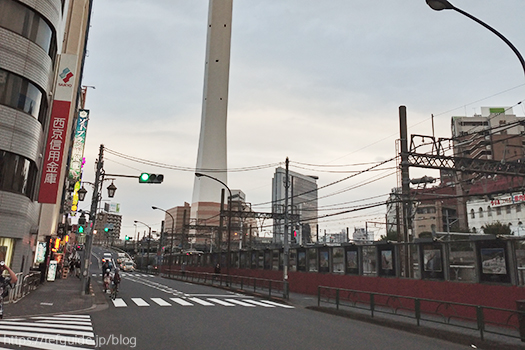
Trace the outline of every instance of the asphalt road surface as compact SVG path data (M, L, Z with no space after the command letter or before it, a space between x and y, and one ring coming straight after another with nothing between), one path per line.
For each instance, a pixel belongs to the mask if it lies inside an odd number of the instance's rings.
M251 349L404 349L452 349L466 349L471 347L454 344L438 339L415 335L409 333L297 307L265 301L254 297L232 293L219 289L166 279L138 272L128 273L122 272L122 283L117 299L113 301L107 296L108 308L90 313L96 345L102 349L212 349L216 350ZM101 283L101 269L93 262L91 271L93 283ZM101 257L103 250L94 249L94 253Z

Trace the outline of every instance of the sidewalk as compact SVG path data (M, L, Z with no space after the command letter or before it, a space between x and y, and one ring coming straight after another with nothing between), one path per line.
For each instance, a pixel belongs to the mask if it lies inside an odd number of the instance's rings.
M431 323L422 321L420 326L417 326L414 319L376 312L374 317L370 317L370 311L362 309L349 308L341 306L338 311L335 305L330 305L323 303L319 308L316 295L306 295L294 293L290 293L288 303L296 307L301 307L317 311L353 319L359 321L375 324L384 327L394 328L412 333L435 338L446 339L452 342L481 349L514 350L521 350L525 349L523 343L518 339L485 333L485 341L480 340L479 331L470 330L458 327L452 327L436 323Z
M101 288L92 280L92 293L81 296L81 279L71 276L65 279L58 279L52 282L46 281L36 289L14 303L4 303L4 319L40 315L55 314L77 312L86 312L95 308L97 305L106 304L105 300L97 290ZM98 292L93 294L93 289Z

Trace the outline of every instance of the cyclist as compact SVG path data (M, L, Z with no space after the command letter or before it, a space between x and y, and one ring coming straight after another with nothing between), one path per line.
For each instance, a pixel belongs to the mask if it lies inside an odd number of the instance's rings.
M121 281L121 277L118 268L115 268L115 272L114 273L112 277L111 275L111 298L114 300L116 298L119 287L119 285Z
M104 288L104 293L105 293L109 290L111 281L111 276L110 271L111 273L110 269L106 269L103 276Z
M115 268L115 272L112 279L113 285L113 286L117 292L118 290L118 288L121 281L121 277L119 272L120 270L119 268Z

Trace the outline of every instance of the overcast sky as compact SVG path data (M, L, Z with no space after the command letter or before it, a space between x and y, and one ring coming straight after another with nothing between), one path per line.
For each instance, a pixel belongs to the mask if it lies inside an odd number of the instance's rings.
M320 187L349 176L352 171L366 169L377 162L395 157L395 140L399 138L398 107L407 105L409 134L432 134L431 113L435 116L436 137L450 137L450 117L478 114L482 106L514 106L514 114L525 116L524 106L516 104L525 99L525 75L519 60L503 41L477 23L454 11L432 11L423 0L234 0L233 13L228 119L228 146L229 188L242 190L255 210L269 212L271 197L271 182L275 166L289 157L291 170L318 177ZM166 164L170 169L145 165L106 153L104 167L107 173L137 175L143 171L165 174L162 185L144 185L133 179L119 178L114 182L118 189L114 201L120 203L123 217L123 235L135 235L136 230L144 232L145 226L134 227L133 220L143 221L158 232L164 212L151 210L152 204L165 209L191 202L201 117L208 8L208 0L95 0L89 38L83 85L96 87L88 90L86 108L91 110L85 154L86 160L84 179L92 182L94 165L100 144L122 154ZM395 162L389 162L378 171L354 177L319 191L320 216L345 210L358 205L385 201L390 190L396 186ZM488 23L509 39L520 51L525 53L525 3L521 0L453 0L454 5ZM384 222L385 206L337 216L319 221L321 232L338 232L345 228L364 227L365 222ZM432 171L411 169L410 177L439 176ZM379 234L384 234L384 225L367 224ZM251 166L262 166L262 170L238 171ZM88 200L79 206L88 210Z

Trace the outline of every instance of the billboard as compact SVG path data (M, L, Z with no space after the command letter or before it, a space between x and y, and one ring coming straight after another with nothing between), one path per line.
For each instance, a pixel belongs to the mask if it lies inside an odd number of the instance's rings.
M89 110L80 110L77 121L71 154L70 166L69 171L69 178L73 184L81 179L81 171L83 162L83 158L86 135L87 128L89 117Z
M60 57L59 71L55 87L55 97L52 105L50 121L48 130L40 184L38 203L44 203L55 204L57 201L57 195L61 178L61 174L64 154L68 142L67 135L70 109L76 86L76 78L72 72L76 72L77 60L77 55L63 54Z

